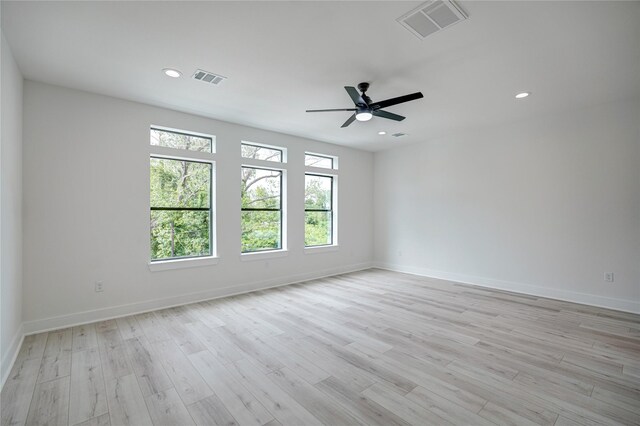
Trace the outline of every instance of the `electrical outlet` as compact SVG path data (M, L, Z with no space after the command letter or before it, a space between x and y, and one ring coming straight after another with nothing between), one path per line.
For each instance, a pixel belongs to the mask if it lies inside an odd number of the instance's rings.
M604 275L604 281L606 282L610 282L610 283L614 282L614 273L612 272L605 272Z
M103 281L96 281L95 284L95 292L103 292L104 290L103 285Z

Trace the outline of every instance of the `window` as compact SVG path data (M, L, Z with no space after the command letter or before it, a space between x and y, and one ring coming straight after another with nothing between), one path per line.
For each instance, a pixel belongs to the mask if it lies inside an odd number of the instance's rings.
M188 150L211 152L213 139L175 132L156 129L151 129L151 145L181 149L180 158L154 155L153 150L150 159L150 230L151 250L150 257L152 261L209 256L213 255L212 216L212 199L213 161L188 159Z
M253 167L243 166L241 176L241 225L242 229L241 240L242 252L246 253L270 250L277 250L282 248L282 193L283 171Z
M281 149L246 143L242 143L241 148L241 154L243 158L253 159L267 161L279 162L283 162L283 150Z
M307 170L305 177L305 247L312 247L337 245L336 210L335 211L337 180L337 168L338 158L334 156L305 152L305 166ZM317 168L332 169L326 175L322 172L318 173Z
M310 167L316 167L321 168L334 169L334 158L332 157L319 155L317 154L305 153L305 166Z
M153 146L158 146L185 150L207 152L212 153L212 137L205 137L173 131L163 130L152 128L150 134L150 144Z
M333 196L334 178L331 176L318 175L306 173L305 178L305 246L309 247L327 245L333 245L333 224L334 220L333 203Z

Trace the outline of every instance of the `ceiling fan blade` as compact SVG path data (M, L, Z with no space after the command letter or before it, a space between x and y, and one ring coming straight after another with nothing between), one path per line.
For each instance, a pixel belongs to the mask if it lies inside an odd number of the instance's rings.
M355 112L354 114L350 116L348 120L340 127L344 128L348 126L355 121L356 117Z
M356 105L360 104L367 105L367 104L359 93L356 88L349 86L344 86L345 89L353 101Z
M324 109L310 110L306 110L306 112L324 112L343 111L355 111L358 109L354 108L351 108L347 109Z
M406 102L418 99L423 98L423 95L420 91L415 93L411 94L389 99L374 103L370 106L375 109L380 109Z
M377 110L372 112L373 115L376 116L393 120L397 121L401 121L405 119L405 117L403 116L380 110Z

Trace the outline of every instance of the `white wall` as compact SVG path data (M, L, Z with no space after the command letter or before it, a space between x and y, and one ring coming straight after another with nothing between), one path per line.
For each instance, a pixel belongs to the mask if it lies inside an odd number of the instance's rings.
M28 332L204 298L227 294L370 266L373 257L372 208L373 154L272 132L250 128L94 94L26 81L24 103L24 160L25 232L24 241L25 331ZM149 272L149 128L151 124L217 135L217 225L219 263L213 266L157 272ZM289 251L287 257L248 262L240 260L240 191L240 140L283 146L288 149ZM339 251L305 254L303 248L304 150L339 156ZM104 280L105 292L94 293L95 280Z
M469 132L375 154L375 260L379 266L412 273L632 311L640 312L640 104L637 100L594 107L560 116L531 118L527 121ZM615 283L603 283L604 271L615 272Z
M1 361L0 374L3 384L8 373L22 336L22 161L22 122L23 78L14 60L10 48L2 33L0 46L1 56L0 72L1 76L0 91L1 102L0 117L1 137L0 160L0 241L0 317L1 322L0 333L0 347Z

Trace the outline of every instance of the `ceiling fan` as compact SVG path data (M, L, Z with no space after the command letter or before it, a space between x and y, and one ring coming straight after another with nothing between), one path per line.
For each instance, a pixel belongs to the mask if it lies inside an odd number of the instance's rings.
M365 94L369 87L369 83L363 82L358 85L359 94L355 87L347 86L344 87L354 103L356 108L307 110L305 112L322 112L345 111L355 111L341 127L343 128L349 126L354 120L363 121L368 121L374 116L385 118L397 121L402 121L406 117L381 110L384 108L406 102L418 99L423 98L423 94L419 92L377 102L374 102Z

